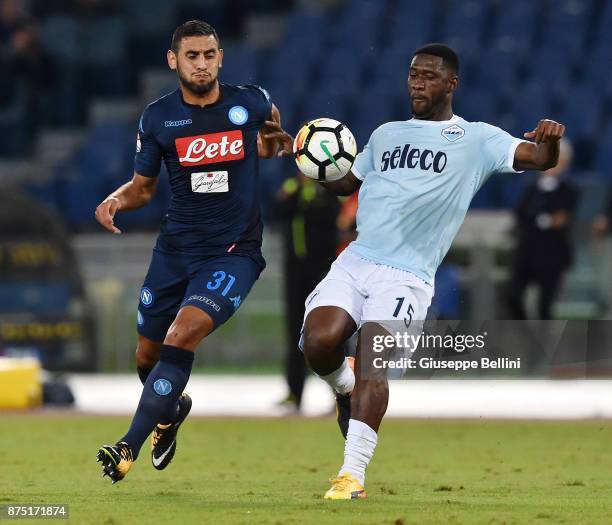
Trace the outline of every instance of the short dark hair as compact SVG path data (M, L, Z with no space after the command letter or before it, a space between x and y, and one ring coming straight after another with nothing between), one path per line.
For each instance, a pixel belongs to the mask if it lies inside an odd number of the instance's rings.
M459 72L459 59L455 51L445 44L437 43L430 43L416 50L414 55L425 54L441 57L445 66L457 73Z
M171 50L176 53L179 49L181 40L186 37L199 36L208 36L213 35L215 38L218 44L220 44L220 40L215 28L206 22L199 20L192 20L184 23L177 27L172 36Z

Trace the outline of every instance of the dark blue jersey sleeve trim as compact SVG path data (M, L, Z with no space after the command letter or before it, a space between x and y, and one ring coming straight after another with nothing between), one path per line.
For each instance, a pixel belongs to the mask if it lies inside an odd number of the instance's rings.
M148 106L143 113L139 123L139 128L137 137L136 150L134 161L134 171L139 174L146 177L157 177L160 171L162 155L162 150L153 133L150 113L150 109Z

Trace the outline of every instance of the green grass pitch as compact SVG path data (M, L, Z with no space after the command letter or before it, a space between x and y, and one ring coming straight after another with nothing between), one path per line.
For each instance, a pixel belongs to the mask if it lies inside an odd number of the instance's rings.
M179 447L173 463L161 473L150 465L148 442L127 478L113 486L101 473L94 456L99 445L116 440L128 426L128 418L51 414L36 415L1 415L0 503L69 503L71 523L86 524L202 523L221 524L314 524L531 523L612 523L612 422L521 422L394 420L384 421L375 458L369 470L366 486L370 499L334 502L321 499L342 459L343 442L332 419L188 419L179 434Z

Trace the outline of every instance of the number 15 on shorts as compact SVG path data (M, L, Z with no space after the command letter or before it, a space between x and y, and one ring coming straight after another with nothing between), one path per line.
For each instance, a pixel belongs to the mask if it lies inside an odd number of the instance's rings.
M397 303L395 309L393 313L393 318L397 318L400 314L405 301L405 296L396 298ZM406 327L409 327L412 321L412 317L414 312L413 306L410 302L406 311L406 317L404 317L404 320Z

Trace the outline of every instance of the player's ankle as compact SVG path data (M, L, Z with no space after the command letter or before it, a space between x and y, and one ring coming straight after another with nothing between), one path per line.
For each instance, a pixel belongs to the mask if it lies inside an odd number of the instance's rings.
M344 395L350 393L354 389L355 383L355 375L351 367L348 362L347 358L345 358L339 368L329 374L321 376L320 377L325 381L338 393Z

